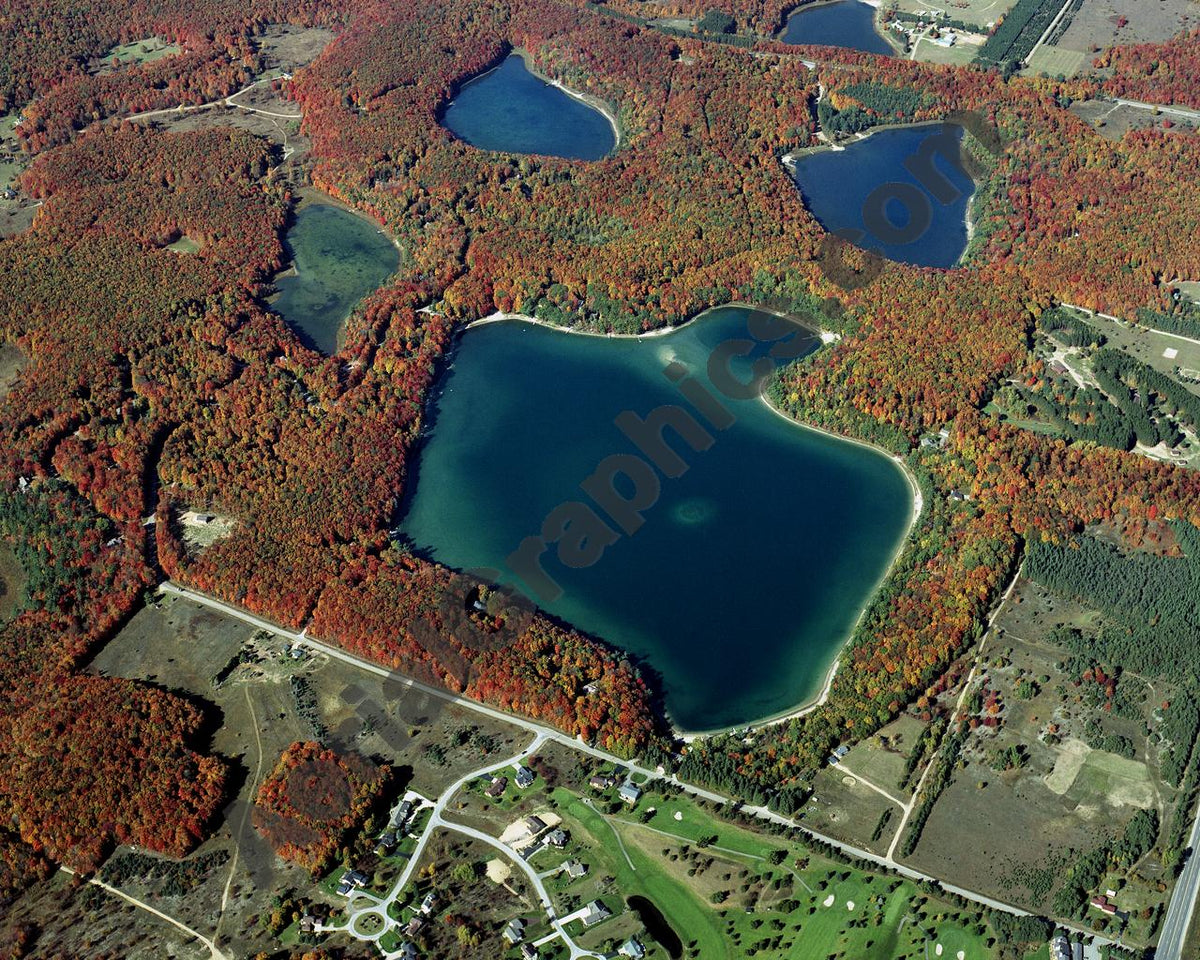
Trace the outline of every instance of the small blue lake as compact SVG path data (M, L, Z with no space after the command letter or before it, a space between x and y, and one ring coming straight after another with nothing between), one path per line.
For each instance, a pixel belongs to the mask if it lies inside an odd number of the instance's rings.
M897 464L879 452L798 426L755 397L731 400L712 380L712 357L725 344L741 343L755 351L731 365L740 381L747 382L750 358L763 356L770 345L755 342L745 309L730 307L708 313L666 336L632 339L578 336L514 320L467 330L437 386L432 431L420 452L400 529L415 548L456 569L492 568L558 618L640 657L659 674L668 714L682 729L705 730L746 723L788 710L820 692L825 676L906 532L914 500ZM610 456L653 457L617 424L618 414L650 419L657 408L693 409L666 371L685 369L724 403L735 421L719 430L706 420L711 447L699 450L668 426L663 441L682 458L686 470L676 477L654 470L662 485L638 528L617 538L594 564L579 566L550 546L542 558L543 570L561 587L561 595L545 597L511 559L526 537L538 535L551 512L566 502L597 503L581 486ZM634 494L637 485L624 476L614 486L624 499ZM797 333L799 351L816 348L816 337Z
M845 230L863 234L858 240L848 236L857 246L877 251L888 260L947 269L956 265L968 243L967 214L975 184L952 150L932 151L933 139L943 134L942 123L880 130L841 149L818 149L798 159L792 176L809 210L827 231L834 233ZM963 133L961 127L949 126L949 135L960 145ZM924 148L930 158L932 170L917 164ZM916 163L918 173L908 168Z
M305 345L331 356L339 350L339 338L345 321L355 306L362 298L380 287L399 266L399 253L389 238L363 217L326 203L314 203L301 208L284 241L294 272L275 279L280 294L271 307L285 319Z
M460 139L482 150L543 155L582 160L600 160L617 146L613 126L604 114L530 72L520 56L512 54L496 68L466 84L442 114L442 124Z
M895 50L875 29L875 8L859 0L836 0L834 2L802 7L789 18L781 38L785 43L835 46L878 54L895 55Z

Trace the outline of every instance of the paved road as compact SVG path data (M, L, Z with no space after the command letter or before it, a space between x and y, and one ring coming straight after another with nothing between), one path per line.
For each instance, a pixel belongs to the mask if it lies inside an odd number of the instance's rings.
M333 658L379 676L389 677L412 688L542 736L542 742L556 742L649 779L659 779L674 785L690 795L721 805L734 805L742 803L735 799L678 779L674 774L666 775L661 770L652 770L616 756L523 717L503 712L462 696L396 674L376 664L307 636L305 631L297 633L205 594L166 581L159 588L161 592L181 597L218 611L260 629L320 651ZM765 807L740 804L741 811L751 816L795 830L810 838L839 850L847 856L869 862L915 881L939 884L944 890L987 907L1019 916L1027 916L1028 912L1007 903L944 881L896 862L818 833L793 820ZM1091 929L1062 923L1062 925L1093 937ZM1096 943L1112 942L1098 937Z
M444 819L445 808L453 797L470 781L511 767L522 762L538 750L548 738L539 731L525 749L513 756L494 762L462 776L445 790L435 803L429 820L405 868L386 896L381 899L363 892L352 894L347 910L349 934L360 940L377 943L389 929L400 930L400 924L388 915L388 909L405 891L430 839L437 830L446 830L468 836L495 848L525 873L537 895L554 930L553 938L561 938L567 947L571 960L579 958L595 958L601 956L579 947L565 930L565 921L556 917L553 902L540 877L524 858L496 838L476 829ZM356 929L359 920L373 915L379 919L379 927L376 933L368 935L359 934ZM385 957L398 956L398 951L394 954L384 953Z
M1176 883L1163 924L1155 954L1156 960L1181 960L1183 949L1196 906L1197 897L1200 892L1200 810L1193 825L1188 842L1190 855Z

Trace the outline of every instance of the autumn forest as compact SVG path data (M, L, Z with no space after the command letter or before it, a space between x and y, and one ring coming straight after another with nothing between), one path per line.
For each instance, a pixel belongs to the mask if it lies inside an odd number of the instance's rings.
M1171 280L1200 277L1200 138L1160 127L1106 140L1065 107L1100 92L1200 106L1197 35L1107 53L1100 74L1069 81L1029 79L760 39L745 47L667 35L604 8L581 0L188 0L118 0L99 12L60 0L21 0L0 26L0 113L21 111L20 147L31 160L20 187L41 204L31 229L0 241L0 342L18 345L24 368L0 402L0 534L31 573L21 614L0 626L0 899L58 863L92 871L117 842L182 856L206 835L227 794L224 762L203 751L204 708L156 686L86 674L87 660L168 577L424 681L542 721L621 756L666 759L674 747L652 680L616 647L518 605L470 606L479 585L408 551L391 536L432 383L459 327L497 310L557 316L592 331L650 331L736 299L819 317L842 338L780 372L770 400L795 419L881 446L906 459L925 501L913 535L846 648L827 702L807 716L764 729L752 744L720 735L689 746L681 774L791 812L831 745L873 732L933 689L974 638L1031 545L1062 552L1091 524L1118 521L1132 549L1155 523L1200 524L1198 475L1111 446L1023 431L983 411L1005 381L1037 393L1045 373L1030 351L1039 316L1062 301L1122 316L1172 309ZM255 37L275 22L326 26L337 36L316 62L275 85L302 113L313 185L379 222L403 250L398 274L354 311L337 356L309 351L265 302L296 198L278 146L234 128L173 133L121 119L142 111L208 102L242 88L261 66ZM973 240L963 265L946 271L885 262L826 238L781 166L780 156L816 142L819 95L827 118L853 110L867 124L976 115L1001 145L983 158ZM482 152L455 139L438 121L455 90L517 48L542 72L616 107L622 147L595 164ZM95 75L84 64L118 42L156 34L181 45L182 54L118 72ZM230 534L202 551L187 542L179 517L196 509L236 520ZM775 29L784 5L733 0L724 5L745 29ZM946 443L923 448L920 437L946 427ZM198 244L194 255L168 249L183 236ZM695 5L658 3L666 15Z

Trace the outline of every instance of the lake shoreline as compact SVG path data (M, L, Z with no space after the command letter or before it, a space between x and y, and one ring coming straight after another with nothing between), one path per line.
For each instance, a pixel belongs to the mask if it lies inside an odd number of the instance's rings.
M532 55L527 49L516 47L504 54L495 65L470 78L455 88L451 97L439 105L437 112L437 122L459 140L478 149L488 149L469 143L444 124L445 115L465 89L483 80L500 69L510 57L515 56L521 60L528 73L574 100L599 113L607 120L613 132L614 143L611 149L602 157L592 160L577 161L561 157L569 162L598 162L611 156L622 146L626 138L613 105L599 97L572 89L560 81L547 75L537 68ZM528 156L548 156L544 154L523 153ZM491 151L506 153L522 153L521 151Z
M880 29L880 12L883 5L882 0L816 0L810 3L801 3L784 12L782 26L771 36L773 40L795 46L830 46L840 49L855 50L875 56L886 56L901 57L906 52L898 42L886 32ZM812 11L845 2L857 2L872 8L872 30L875 36L890 48L888 53L866 50L857 47L838 44L822 44L809 41L790 41L785 38L793 18Z
M966 126L948 119L938 119L913 122L895 122L873 126L866 130L855 133L841 140L835 141L823 130L818 130L816 135L823 141L808 146L797 148L779 156L779 161L800 196L807 212L817 219L796 177L799 161L819 154L841 152L857 144L864 143L876 134L889 131L908 130L949 125L957 127L965 137L971 132ZM944 267L926 267L930 269L951 270L962 268L967 260L976 230L977 211L974 206L985 181L978 180L964 167L961 171L972 184L971 192L967 195L963 217L963 223L966 235L962 251L952 265ZM889 262L921 267L925 265L883 257Z
M614 145L608 156L620 149L625 139L618 117L611 104L599 97L571 89L561 82L541 72L537 67L530 52L522 48L516 48L511 51L522 59L528 72L572 98L602 114L608 121L614 133Z
M744 301L734 300L720 305L708 307L678 323L635 334L608 332L604 333L559 325L522 313L498 311L466 324L465 330L508 320L515 320L573 335L607 339L637 340L658 338L680 331L690 324L712 312L728 308L736 308L759 311L796 323L817 335L824 345L840 340L841 334L818 327L801 317Z
M773 404L764 394L760 398L767 409L796 428L813 431L835 440L856 445L887 459L898 467L912 495L907 529L899 539L880 577L871 589L847 635L831 654L830 662L823 670L824 680L819 690L787 709L758 719L706 730L689 729L679 726L667 710L663 714L672 734L685 742L743 729L776 725L813 712L827 701L844 654L883 585L892 574L898 560L910 542L918 521L924 510L924 499L915 477L902 457L874 444L796 419ZM610 339L654 339L674 333L711 312L732 307L759 310L800 323L819 337L824 345L834 341L838 334L818 329L796 317L738 300L701 311L682 323L643 334L609 334L575 330L522 314L499 311L468 324L463 331L507 320L515 320L569 334ZM623 649L602 635L599 640L616 649Z
M743 724L703 731L685 731L672 726L672 732L686 743L700 738L714 736L742 729L754 729L777 725L812 713L827 702L844 654L883 585L892 574L897 562L908 544L924 509L924 499L914 476L903 458L874 444L796 419L773 404L764 394L760 399L768 409L794 426L813 431L834 439L857 445L887 458L899 467L912 493L912 510L906 532L899 541L883 573L871 590L868 598L860 610L848 635L835 652L825 672L825 680L819 692L786 711Z

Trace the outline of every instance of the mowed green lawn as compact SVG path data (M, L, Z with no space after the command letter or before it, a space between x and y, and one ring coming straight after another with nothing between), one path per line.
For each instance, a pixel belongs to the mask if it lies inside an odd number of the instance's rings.
M750 956L764 960L805 960L837 957L853 960L935 960L939 943L943 960L956 960L961 950L964 960L991 960L997 955L980 929L974 911L963 912L949 904L926 896L910 881L869 874L834 863L787 839L760 834L718 820L687 798L665 798L649 795L642 802L659 812L644 826L637 822L644 807L606 817L561 788L553 793L562 810L588 833L607 859L594 867L610 872L623 896L640 894L653 901L683 940L686 957L738 960ZM677 875L669 872L666 861L649 851L657 845L636 842L646 827L695 846L699 839L717 836L710 853L766 876L768 888L779 880L784 910L762 905L748 914L740 902L714 905ZM771 866L766 858L779 848L788 852L782 865ZM663 835L664 847L672 842Z
M702 959L727 957L735 960L735 955L725 940L719 920L714 911L704 904L688 889L671 878L655 863L632 844L626 844L624 849L634 869L615 846L612 830L599 813L562 789L554 792L568 814L580 824L609 856L605 866L616 880L616 885L624 898L640 894L654 903L686 945L694 941Z

